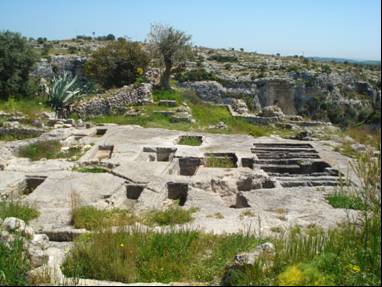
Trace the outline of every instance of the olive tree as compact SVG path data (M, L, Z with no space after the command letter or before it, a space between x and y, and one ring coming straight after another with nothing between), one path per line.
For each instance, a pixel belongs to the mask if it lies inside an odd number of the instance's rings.
M183 32L175 29L175 28L158 24L156 25L152 25L150 33L148 35L147 41L149 45L150 49L153 53L153 55L160 59L161 63L164 67L164 70L162 74L160 83L162 88L166 89L170 89L170 85L169 82L173 66L177 63L186 59L191 51L191 36L187 35Z

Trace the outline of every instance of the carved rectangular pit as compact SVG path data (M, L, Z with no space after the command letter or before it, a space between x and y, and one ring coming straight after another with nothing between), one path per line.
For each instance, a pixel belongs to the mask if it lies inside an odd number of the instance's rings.
M198 146L202 145L203 141L203 137L201 136L180 136L178 141L178 145L185 145L194 146Z
M126 187L126 195L128 199L137 200L138 200L141 194L145 188L146 186L142 184L127 184Z
M254 158L243 158L241 159L242 167L244 167L248 168L253 169L254 163Z
M187 201L188 193L188 184L186 183L172 182L168 182L167 184L168 198L174 200L179 200L179 204L180 206L184 206L185 202Z
M114 149L114 145L102 145L98 146L98 149L96 153L95 158L96 160L101 161L106 159L110 159L112 155Z
M245 208L249 208L251 207L248 202L248 200L242 193L238 193L236 196L236 200L235 204L230 206L230 208L240 209Z
M25 185L22 193L26 195L30 194L39 186L46 180L47 176L26 176L25 181Z
M102 136L106 134L107 130L106 128L97 128L96 131L96 136Z
M197 170L201 164L201 159L199 158L189 157L187 158L179 158L179 174L185 176L194 176Z
M204 163L205 167L216 168L237 168L237 165L238 159L235 153L206 153L205 156Z
M153 147L155 148L148 147L144 147L143 150L144 153L148 153L148 160L151 161L168 162L172 161L175 155L175 153L177 150L176 148L160 147Z

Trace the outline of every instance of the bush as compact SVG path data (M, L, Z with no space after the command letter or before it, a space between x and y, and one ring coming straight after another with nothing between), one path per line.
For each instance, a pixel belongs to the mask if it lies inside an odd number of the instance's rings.
M105 88L121 87L125 85L134 83L144 72L149 61L148 57L139 43L129 42L123 40L112 42L105 47L99 49L93 53L91 57L85 65L85 74L100 84Z
M0 99L6 100L11 97L21 98L33 95L36 90L36 84L29 78L29 74L37 58L36 54L33 51L26 38L22 37L20 34L7 31L5 32L0 32Z

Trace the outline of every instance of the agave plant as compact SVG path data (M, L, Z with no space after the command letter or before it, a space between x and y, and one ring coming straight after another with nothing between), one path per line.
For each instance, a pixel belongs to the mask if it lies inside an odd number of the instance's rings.
M76 87L77 81L77 75L73 78L70 73L64 71L63 75L59 76L60 77L54 79L52 90L49 101L50 104L55 111L58 118L66 117L69 111L69 106L73 101L79 94L81 90Z

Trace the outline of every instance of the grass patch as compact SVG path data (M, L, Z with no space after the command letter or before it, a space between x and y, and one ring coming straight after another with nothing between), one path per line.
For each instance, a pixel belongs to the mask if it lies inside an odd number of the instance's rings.
M17 100L12 98L5 101L0 101L0 110L5 112L12 113L20 112L24 114L29 120L32 120L37 119L42 112L51 111L51 109L45 104L45 100L33 99L27 99Z
M36 218L39 216L39 212L35 209L31 207L28 205L18 202L11 201L9 202L4 201L0 201L0 219L4 219L8 217L15 217L21 219L27 223L31 220Z
M226 156L222 157L213 156L209 156L206 158L205 165L206 167L213 168L235 168L237 167L234 161L230 157Z
M0 286L28 286L27 277L27 273L30 269L29 263L23 247L23 240L20 238L11 243L9 247L5 245L1 240L0 243Z
M165 283L174 282L214 282L219 283L219 278L223 275L225 265L232 260L233 256L237 253L257 245L258 241L253 237L240 234L219 236L200 233L196 231L174 230L165 233L143 232L136 230L115 233L105 232L81 237L76 241L75 246L67 258L62 268L64 273L69 276L130 283L135 282L161 282Z
M199 146L202 144L202 138L199 136L181 136L179 141L178 144L179 145Z
M192 208L190 209L184 209L180 207L176 206L172 206L165 210L159 210L152 211L145 215L144 223L151 226L155 225L164 226L168 225L170 226L180 224L190 223L193 219L192 214L198 210Z
M137 222L137 218L127 210L116 209L108 210L100 210L94 207L84 206L85 207L74 208L72 211L72 223L74 227L79 229L96 230L113 226L122 226L129 225L133 224Z
M0 134L0 141L11 141L22 140L24 139L33 138L37 136L27 135L23 135L19 134L15 135L9 134Z
M65 158L69 158L78 157L82 152L82 147L71 147L65 151L61 151L62 146L59 140L53 140L51 141L40 141L25 146L19 149L18 156L23 157L30 158L33 162L39 160L43 158L50 159Z
M326 198L328 202L332 207L337 208L349 209L358 210L365 210L366 208L361 198L357 197L358 196L353 196L340 193L335 193L327 196Z
M101 167L76 167L72 169L73 171L83 173L108 173L109 171L108 169Z
M127 210L118 209L102 210L89 206L85 206L81 207L76 207L72 209L72 223L75 228L81 229L83 228L89 230L98 230L108 228L112 226L123 226L132 225L139 222L143 223L149 226L171 226L179 224L184 224L192 221L193 219L192 214L198 210L196 209L183 209L177 206L172 206L165 210L154 210L138 216Z

